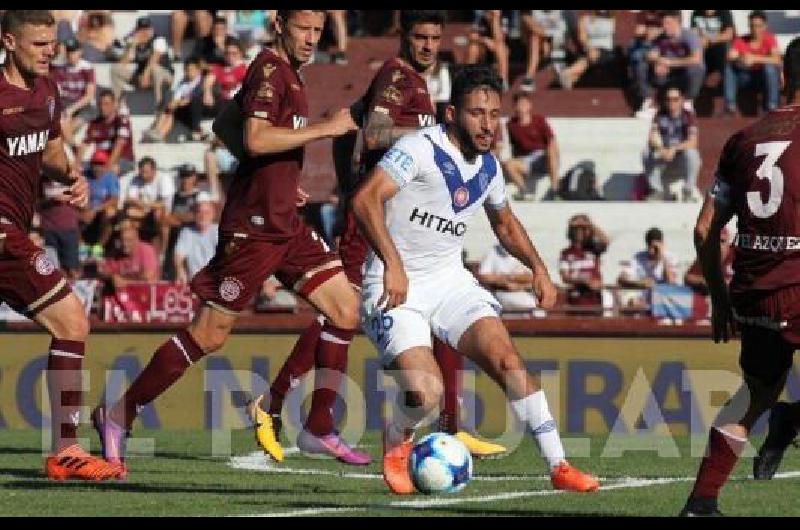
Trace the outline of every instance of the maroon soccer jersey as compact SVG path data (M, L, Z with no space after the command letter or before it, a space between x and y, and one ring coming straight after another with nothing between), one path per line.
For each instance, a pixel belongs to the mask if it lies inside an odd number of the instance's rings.
M39 197L43 153L49 140L59 137L61 133L60 124L61 105L56 84L49 77L37 77L31 90L22 89L8 83L4 75L0 73L0 148L0 223L4 218L19 229L27 231L30 227L35 206Z
M562 250L560 257L559 266L561 271L566 273L570 277L584 280L601 279L600 263L599 258L595 253L583 249L570 247ZM582 287L573 287L568 290L568 303L572 305L601 305L601 293L597 291L593 291Z
M395 126L419 128L435 125L435 111L424 78L402 59L396 57L386 61L373 79L364 97L365 109L367 115L373 112L383 113L391 117ZM365 152L362 158L363 168L361 177L365 176L380 160L386 152L383 148Z
M741 294L747 291L769 291L800 283L800 211L797 206L800 196L800 106L789 106L771 112L754 124L734 134L728 141L723 149L712 194L720 201L729 203L738 219L737 249L734 260L734 275L731 285L732 295Z
M96 149L111 153L117 140L121 138L126 141L120 158L125 160L134 161L134 156L132 136L132 130L129 117L118 114L112 120L107 121L104 117L100 116L91 121L88 126L84 141L85 144L95 144Z
M221 217L220 230L222 235L245 234L256 239L272 241L287 239L299 233L301 224L296 205L297 190L304 157L303 146L285 152L242 159L228 193L226 204ZM253 117L266 120L276 127L296 129L307 125L308 107L303 83L296 70L270 49L266 49L257 56L248 69L241 89L235 97L246 120Z
M534 113L529 124L523 125L516 119L509 120L508 125L509 138L512 149L512 154L515 158L527 155L533 152L546 149L548 144L554 135L544 116Z
M64 106L70 106L84 96L88 85L95 83L95 73L91 63L85 60L81 60L77 65L73 66L68 64L51 67L51 76L58 86L62 100Z

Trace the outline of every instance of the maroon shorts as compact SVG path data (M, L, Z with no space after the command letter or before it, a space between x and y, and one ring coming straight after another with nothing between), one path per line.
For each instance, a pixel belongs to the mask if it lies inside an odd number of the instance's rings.
M0 299L17 311L31 317L64 298L71 293L71 288L62 273L47 256L45 251L34 244L25 232L10 224L0 224Z
M321 237L303 223L299 234L288 240L277 242L264 241L238 236L221 236L214 256L207 266L197 273L191 283L192 291L207 304L228 313L237 313L243 310L259 291L264 281L274 274L285 286L306 298L319 286L343 269L336 253L331 252Z
M800 285L788 287L773 291L755 291L731 296L741 337L740 365L745 373L758 379L768 385L776 382L792 367L794 351L800 347Z
M370 247L366 239L362 233L352 209L348 209L346 215L344 228L339 245L339 254L343 263L344 271L350 283L360 289L362 284L363 276L363 266Z

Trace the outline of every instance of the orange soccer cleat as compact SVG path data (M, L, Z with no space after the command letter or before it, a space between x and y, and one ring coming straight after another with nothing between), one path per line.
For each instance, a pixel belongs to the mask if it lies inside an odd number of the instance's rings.
M119 478L123 471L122 465L112 464L101 458L90 455L83 450L80 445L75 444L61 450L55 455L48 457L46 461L46 473L49 478L56 480L62 480L73 479L99 481Z
M384 436L383 476L385 482L393 493L403 495L413 494L415 490L411 477L409 469L410 458L413 447L412 440L407 440L392 448L388 448L385 433Z
M599 482L597 478L590 474L581 471L566 462L562 462L551 474L551 481L554 489L577 492L591 492L596 491L599 487Z

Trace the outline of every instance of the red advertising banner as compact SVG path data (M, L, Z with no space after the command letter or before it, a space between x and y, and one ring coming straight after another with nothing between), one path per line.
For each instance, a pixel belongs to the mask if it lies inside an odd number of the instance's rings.
M140 322L145 323L162 323L167 322L190 323L199 305L199 300L193 296L188 285L182 285L166 282L130 284L124 288L117 290L114 295L103 296L102 317L105 322L118 323Z

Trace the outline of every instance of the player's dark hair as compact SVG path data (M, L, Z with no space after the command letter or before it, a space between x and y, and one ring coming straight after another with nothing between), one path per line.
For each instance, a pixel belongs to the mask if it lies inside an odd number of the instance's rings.
M291 17L294 13L303 10L277 10L277 17L281 19L284 23L284 24L288 22ZM312 11L326 13L326 10L314 10Z
M477 89L484 88L497 92L501 97L503 92L503 82L496 70L492 66L484 65L467 65L462 68L455 77L452 83L451 94L451 104L457 108L462 106L467 95Z
M663 233L660 229L656 227L652 227L646 232L645 237L646 244L650 244L654 241L663 241Z
M439 10L403 10L400 19L401 30L404 35L409 34L415 25L420 24L436 24L434 25L444 26L445 19L444 12Z
M138 164L138 168L141 170L145 165L151 165L155 170L157 167L156 162L153 157L148 156L144 156L146 157L141 158Z
M664 10L662 14L662 18L665 17L671 17L676 18L680 20L682 18L682 14L680 10Z
M102 89L98 91L98 100L102 99L106 97L110 97L115 101L116 101L116 97L111 89L105 88Z
M767 22L767 16L764 10L752 10L748 16L748 21L752 21L752 20L757 18L762 20L763 22Z
M6 10L0 21L0 26L3 32L8 32L17 35L23 25L27 24L34 25L40 25L51 26L55 25L55 18L49 10Z
M795 96L800 87L800 37L795 37L787 46L784 55L783 63L784 75L786 86L787 103L792 105L795 101Z

